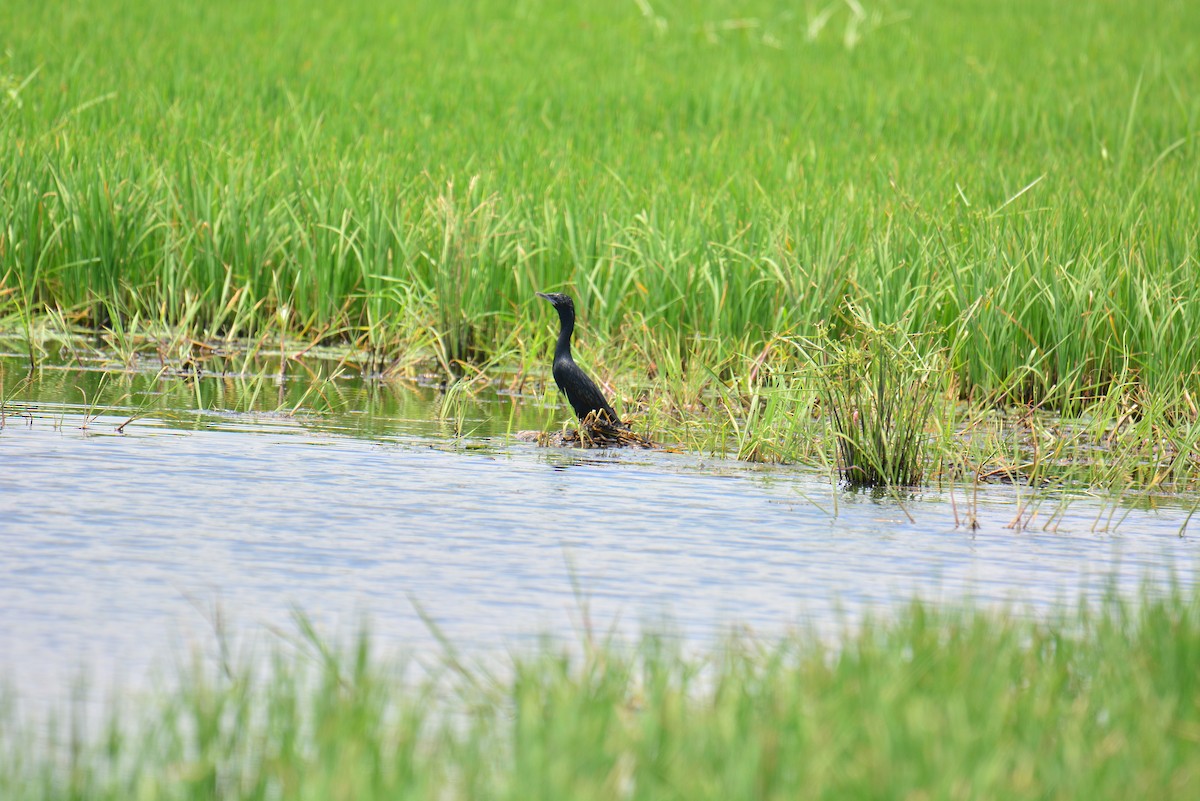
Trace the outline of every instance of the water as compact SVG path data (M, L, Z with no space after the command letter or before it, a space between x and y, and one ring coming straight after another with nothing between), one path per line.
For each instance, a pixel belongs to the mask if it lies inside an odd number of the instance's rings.
M215 610L251 639L270 640L273 630L290 631L293 604L331 632L351 633L364 619L387 644L419 650L436 647L414 599L453 641L468 649L504 651L547 632L569 637L580 614L575 588L585 590L594 624L629 632L667 618L682 636L704 641L736 623L766 634L797 625L831 628L868 610L885 612L915 595L941 601L1016 602L1038 611L1115 587L1132 594L1142 582L1194 581L1198 550L1194 536L1179 536L1191 499L1167 497L1119 503L1087 496L1043 498L1004 485L936 493L900 500L844 492L810 471L663 452L589 452L540 448L508 438L509 427L535 427L558 413L529 398L492 396L464 412L469 437L452 438L435 418L440 396L435 389L347 380L325 383L321 400L297 384L217 376L190 378L47 369L32 383L0 360L0 390L8 415L0 432L0 671L26 695L54 697L82 672L100 684L137 685L192 646L211 647ZM298 398L325 411L286 416L262 410L292 406ZM955 525L972 511L979 529ZM1023 529L1010 526L1026 504Z

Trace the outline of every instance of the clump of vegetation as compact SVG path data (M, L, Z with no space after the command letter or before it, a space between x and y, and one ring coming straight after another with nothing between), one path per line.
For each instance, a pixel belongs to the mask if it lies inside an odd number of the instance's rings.
M566 427L559 431L550 431L538 432L535 441L540 445L547 447L616 448L638 448L647 449L655 447L655 443L647 437L637 432L628 421L624 423L613 423L603 411L598 412L594 410L579 422L578 428Z
M1047 798L1066 799L1189 798L1200 779L1200 598L1179 591L1130 603L1113 600L1043 620L996 611L946 610L915 601L887 620L865 621L836 640L798 633L776 638L736 637L708 647L685 649L672 637L649 635L630 645L591 639L567 647L547 643L490 670L450 652L438 669L415 671L376 656L377 642L364 635L340 649L319 636L303 617L294 643L254 654L223 641L214 662L196 658L160 695L117 698L106 721L77 712L39 730L0 704L0 796L8 801L107 800L299 801L303 799L616 799L913 798Z
M823 327L814 346L824 411L828 416L836 444L838 470L849 487L909 487L921 484L926 466L931 418L937 402L943 401L948 365L943 352L930 346L931 337L909 335L901 325L874 325L859 309L851 308L847 316L848 330L836 337Z

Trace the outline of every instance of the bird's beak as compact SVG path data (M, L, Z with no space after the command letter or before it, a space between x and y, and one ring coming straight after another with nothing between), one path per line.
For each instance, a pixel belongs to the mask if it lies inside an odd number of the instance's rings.
M534 293L539 297L548 301L550 301L550 297L545 293L539 292Z

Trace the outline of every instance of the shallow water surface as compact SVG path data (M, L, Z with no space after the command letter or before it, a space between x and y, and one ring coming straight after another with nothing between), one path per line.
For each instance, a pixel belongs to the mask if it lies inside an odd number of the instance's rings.
M596 626L629 630L667 618L684 637L706 639L734 622L767 634L795 624L831 628L868 610L885 610L912 597L1018 603L1039 610L1114 586L1131 593L1141 582L1194 581L1198 550L1194 537L1179 534L1191 502L1177 497L1126 505L1088 496L1040 498L1004 485L929 493L901 500L844 492L810 471L665 452L588 452L534 447L503 434L514 424L554 418L558 411L510 398L472 407L468 422L475 435L452 439L435 420L436 392L390 388L386 403L361 383L345 386L346 407L336 413L286 415L222 410L205 387L145 385L95 388L96 375L50 374L65 387L83 386L84 405L30 384L15 392L10 376L0 452L0 669L25 695L55 694L83 668L100 683L140 684L152 666L178 656L187 644L211 644L214 608L244 633L288 629L290 609L298 605L331 632L350 632L365 618L377 634L396 647L433 648L433 640L412 601L417 601L451 639L467 648L503 650L546 632L569 636L579 609L574 587L585 590ZM148 411L144 398L155 392L173 399ZM978 529L955 525L974 513Z

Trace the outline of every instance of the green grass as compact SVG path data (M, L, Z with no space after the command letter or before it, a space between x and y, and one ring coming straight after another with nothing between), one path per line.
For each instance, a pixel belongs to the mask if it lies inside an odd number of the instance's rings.
M597 644L587 635L573 648L547 643L489 671L450 654L432 671L412 671L375 655L369 636L338 649L316 634L303 617L296 641L242 653L221 638L216 659L196 658L159 695L117 698L107 716L79 707L39 732L8 709L0 714L0 795L11 801L63 799L499 799L943 799L1042 798L1064 799L1191 798L1200 776L1200 606L1195 595L1180 591L1131 603L1113 601L1039 621L998 612L945 610L914 602L886 621L868 622L830 642L804 633L766 639L738 638L685 653L671 637L645 636L635 645Z
M1200 383L1200 258L1200 94L1200 11L1194 3L874 2L800 6L781 2L383 2L112 2L17 1L0 8L0 328L24 334L33 360L39 325L100 327L124 338L166 326L206 340L281 335L352 344L384 364L484 365L511 354L522 366L543 361L553 329L533 292L565 288L582 311L582 356L634 400L641 391L673 395L672 404L733 404L732 387L751 372L772 374L787 398L806 390L782 385L813 356L776 343L814 337L822 321L840 336L853 306L878 323L938 334L954 352L952 393L979 408L1017 403L1076 416L1137 391L1189 452ZM750 405L759 387L736 396L741 437L751 434Z

